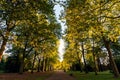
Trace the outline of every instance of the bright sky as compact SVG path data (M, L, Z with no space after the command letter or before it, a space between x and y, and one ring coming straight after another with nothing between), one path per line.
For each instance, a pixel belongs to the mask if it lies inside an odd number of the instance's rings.
M61 25L62 27L61 26L62 30L62 33L64 33L65 29L66 28L65 23L61 22L59 19L60 12L64 10L64 8L58 4L57 5L56 4L54 8L57 20ZM65 44L63 39L60 39L60 43L58 51L59 52L60 60L61 62L63 59L64 50L65 48ZM64 0L59 0L62 1L66 1Z

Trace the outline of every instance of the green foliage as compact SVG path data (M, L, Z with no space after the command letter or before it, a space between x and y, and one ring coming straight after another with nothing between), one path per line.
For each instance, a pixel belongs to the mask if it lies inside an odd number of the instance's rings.
M113 51L114 55L113 53L114 56L120 55L120 44L118 40L117 42L113 42L111 43L111 47Z
M18 56L13 55L13 56L8 57L6 62L5 63L5 72L9 72L7 73L11 72L10 73L16 72L15 73L19 71L20 64Z
M56 43L57 41L61 36L61 30L60 25L56 20L53 8L54 8L54 1L48 0L38 0L40 1L32 0L3 0L1 1L0 2L1 5L0 10L1 19L0 24L0 38L2 39L0 44L3 44L3 40L5 43L4 45L0 50L0 55L2 55L4 50L5 50L4 46L7 46L6 45L7 41L10 46L12 46L6 51L12 54L11 58L12 57L18 56L15 59L17 59L21 62L19 66L21 66L23 62L25 69L30 69L34 59L33 59L35 54L33 53L35 52L37 53L35 59L36 60L35 64L35 68L37 68L38 65L36 65L39 56L42 61L43 57L49 60L49 62L45 64L53 66L54 62L55 63L58 58L57 49L58 47ZM8 62L11 62L11 65L13 62L15 66L16 62L14 63L14 59L8 58ZM9 66L11 66L10 64Z
M1 73L5 72L5 64L6 66L5 61L3 58L0 64L0 73Z
M120 74L120 58L116 58L115 61L116 64ZM118 55L118 57L119 57L119 56Z
M119 14L120 10L119 11L120 5L119 7L120 3L119 0L103 1L97 0L98 1L90 0L69 0L68 2L67 0L67 5L65 8L65 13L64 17L66 20L66 24L68 27L67 29L65 38L68 46L66 47L68 48L66 51L65 56L67 55L71 55L70 53L75 54L73 55L75 56L77 52L83 56L84 54L82 53L85 53L85 55L84 59L90 61L88 58L89 58L89 54L95 53L92 55L99 58L103 54L102 49L103 49L103 45L101 45L101 43L103 44L103 37L104 37L106 41L111 42L116 42L118 39L120 34L119 33L120 26L119 24L120 18ZM73 56L69 56L66 58L72 59ZM82 42L83 44L83 49L81 46ZM68 53L68 49L71 52L69 53ZM93 44L93 40L94 40L94 47ZM106 45L107 43L104 42ZM115 52L115 47L114 50ZM75 57L74 60L76 59ZM76 44L78 45L75 45ZM78 50L75 50L76 49Z

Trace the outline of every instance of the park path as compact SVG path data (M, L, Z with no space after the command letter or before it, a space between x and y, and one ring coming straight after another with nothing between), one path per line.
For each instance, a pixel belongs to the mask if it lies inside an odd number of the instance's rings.
M75 78L67 74L63 71L56 71L55 73L48 78L44 80L75 80Z

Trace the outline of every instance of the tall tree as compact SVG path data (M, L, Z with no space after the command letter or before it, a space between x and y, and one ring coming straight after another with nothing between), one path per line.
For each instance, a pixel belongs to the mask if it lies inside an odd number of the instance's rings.
M0 2L1 6L0 4L0 11L2 12L0 12L2 16L1 17L1 23L0 27L1 25L0 36L2 37L2 41L0 51L0 60L1 60L3 52L5 49L5 47L9 38L10 32L19 24L21 23L19 22L26 21L26 22L29 21L27 22L31 21L35 23L36 23L36 18L37 18L36 14L39 13L49 14L53 13L53 6L54 6L52 1L48 0L47 1L41 0L37 1L33 0L1 0ZM49 5L49 9L48 7Z
M119 14L120 2L119 0L95 0L97 1L91 0L70 0L66 3L68 4L66 8L66 13L65 17L67 26L69 30L69 27L73 27L73 29L71 29L71 32L78 28L79 27L78 31L85 30L89 31L91 27L92 28L93 28L95 32L93 33L103 40L103 44L104 43L109 55L110 60L112 64L113 70L115 77L118 77L119 75L116 65L112 56L111 48L110 45L111 41L116 41L118 39L119 35L119 28L120 30L119 26L120 26L119 24L120 18ZM83 27L80 27L81 26Z

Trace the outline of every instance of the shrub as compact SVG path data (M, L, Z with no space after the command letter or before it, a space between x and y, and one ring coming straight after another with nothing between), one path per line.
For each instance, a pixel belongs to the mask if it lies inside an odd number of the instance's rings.
M6 72L18 72L19 70L19 68L20 64L17 56L12 56L8 57L8 58L6 62L5 68Z

